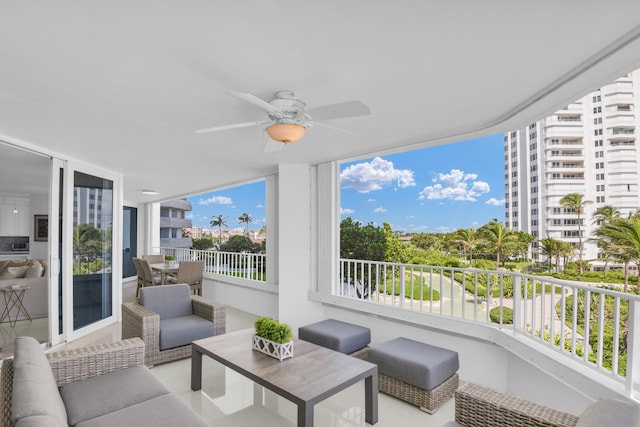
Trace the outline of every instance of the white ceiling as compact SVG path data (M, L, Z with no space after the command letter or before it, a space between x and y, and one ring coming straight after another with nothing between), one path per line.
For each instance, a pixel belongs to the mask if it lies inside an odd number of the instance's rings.
M235 184L274 173L279 163L317 163L334 159L353 158L456 141L517 128L551 112L640 65L640 1L585 2L581 0L519 2L511 0L419 1L324 0L162 1L30 1L0 0L0 140L27 144L43 152L97 165L125 176L125 200L144 201L170 199ZM311 107L358 99L370 106L373 115L326 122L358 134L359 138L324 127L312 127L302 140L278 152L264 153L265 137L261 128L246 128L208 134L194 134L193 129L265 119L264 111L228 95L229 91L248 92L267 100L279 89L291 89ZM158 196L143 196L139 190L149 188L161 192ZM0 170L8 166L9 159L0 151ZM8 180L0 174L0 192Z

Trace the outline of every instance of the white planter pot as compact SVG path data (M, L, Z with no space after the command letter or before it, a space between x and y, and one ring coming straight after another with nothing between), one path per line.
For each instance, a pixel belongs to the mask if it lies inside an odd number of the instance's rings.
M275 358L281 361L288 358L293 357L293 342L292 340L286 343L282 344L260 337L254 334L252 337L252 348L263 353Z
M177 260L171 260L169 261L165 260L164 263L166 267L172 267L177 266L178 262Z

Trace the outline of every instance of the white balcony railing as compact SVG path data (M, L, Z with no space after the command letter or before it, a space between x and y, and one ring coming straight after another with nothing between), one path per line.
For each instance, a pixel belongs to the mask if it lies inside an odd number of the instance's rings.
M166 255L175 255L178 261L191 260L203 260L205 263L205 271L211 273L236 277L252 281L266 282L266 254L226 252L203 250L198 250L183 248L171 248L161 247L160 253Z
M340 294L367 302L476 322L512 332L548 347L573 361L604 373L620 384L628 396L639 392L640 360L640 296L580 283L505 271L492 271L461 268L424 266L344 259L340 259Z
M582 283L506 271L493 271L465 268L443 267L345 259L340 259L339 280L340 285L337 294L371 304L387 306L475 322L520 336L547 347L572 361L603 373L619 384L628 396L640 394L640 296L616 291L614 285L607 289ZM161 248L160 253L176 255L178 260L204 259L206 272L236 277L251 281L266 282L266 258L265 254L237 253L169 248Z

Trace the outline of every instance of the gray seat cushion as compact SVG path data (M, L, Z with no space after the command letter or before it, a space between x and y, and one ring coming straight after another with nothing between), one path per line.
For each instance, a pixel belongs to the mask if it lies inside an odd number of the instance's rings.
M299 328L298 335L300 339L347 354L349 354L368 345L371 340L370 329L368 328L337 320L333 319L327 319L322 321L308 325Z
M193 341L199 339L213 336L214 332L214 326L213 322L195 315L179 317L164 320L160 320L160 350L164 350L189 344Z
M147 427L151 426L158 427L209 427L209 424L191 409L181 398L174 394L166 394L128 407L78 424L76 427L111 427L115 426L130 427Z
M148 308L159 315L161 320L190 315L193 314L190 289L188 284L178 284L174 285L166 285L141 288L139 298L140 304Z
M67 423L60 424L57 419L49 415L35 415L20 419L14 425L14 427L68 427Z
M371 347L368 354L369 361L378 365L378 369L380 373L426 390L432 390L452 376L459 368L458 352L457 352L401 337L390 341Z
M58 388L47 358L39 342L31 337L17 337L15 341L14 354L14 376L11 412L14 423L32 416L49 416L56 422L51 425L67 425L67 415L64 404L58 392ZM19 425L25 425L30 424L26 422Z
M579 417L576 427L600 427L605 426L628 427L640 427L640 405L614 400L601 400L593 403L588 406Z
M169 390L144 366L139 365L116 371L110 373L63 385L60 389L60 394L66 406L69 425L75 425L83 421L90 419L140 403L161 395L169 393Z

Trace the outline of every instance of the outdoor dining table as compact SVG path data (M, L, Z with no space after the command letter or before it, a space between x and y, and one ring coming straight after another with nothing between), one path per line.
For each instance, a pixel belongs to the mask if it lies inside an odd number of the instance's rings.
M172 274L177 274L179 267L178 263L171 265L167 265L164 263L154 263L150 265L151 269L160 273L161 275L161 285L165 285L167 282L167 275Z

